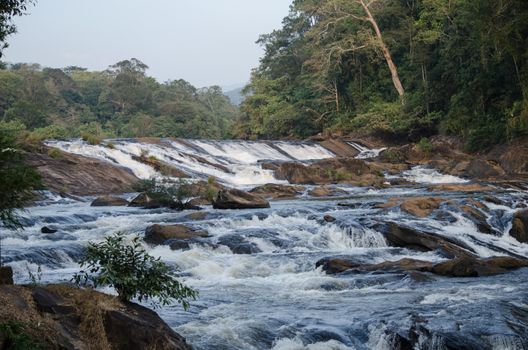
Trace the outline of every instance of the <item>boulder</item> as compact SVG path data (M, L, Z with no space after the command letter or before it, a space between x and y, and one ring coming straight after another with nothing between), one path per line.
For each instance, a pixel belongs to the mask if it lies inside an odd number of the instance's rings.
M432 197L417 197L415 198L409 198L403 199L402 203L400 204L400 208L404 211L412 215L419 217L426 217L430 215L433 211L439 208L441 203L446 200L442 198Z
M509 257L492 257L483 259L479 259L474 257L465 256L436 264L432 267L431 272L440 275L454 277L474 277L494 275L504 273L510 270L517 269L523 267L528 267L528 260Z
M314 188L308 192L309 195L315 197L327 197L340 195L347 194L347 192L343 190L338 188L334 188L327 186L320 186Z
M518 241L522 243L528 243L528 209L524 209L526 210L521 210L516 212L513 216L513 220L512 227L509 234Z
M45 226L41 228L41 233L46 234L52 234L57 232L59 230Z
M0 285L11 285L14 283L13 278L13 271L11 267L9 266L0 266Z
M432 214L432 212L440 207L440 206L445 200L444 198L436 197L410 197L406 198L389 198L387 202L375 205L375 208L380 209L385 209L400 206L401 210L405 212L414 216L421 217L426 217Z
M113 296L100 293L90 289L82 289L64 285L48 285L46 286L0 286L0 299L2 303L0 310L0 318L3 322L16 321L28 326L29 341L38 341L38 349L104 349L127 350L152 349L167 350L171 349L182 350L192 350L183 337L170 328L154 311L130 302L123 303ZM24 342L19 348L35 349L37 344L28 344ZM0 346L2 337L0 332Z
M115 196L111 196L107 195L105 196L101 196L95 199L91 204L91 206L95 207L106 206L126 206L130 203L128 201L122 198Z
M213 204L213 208L218 209L241 209L264 208L269 208L270 206L269 202L265 199L257 195L240 190L236 189L227 189L223 190L220 190Z
M314 162L310 165L306 165L295 162L290 162L282 163L276 171L275 174L277 178L287 180L291 183L298 184L309 184L314 185L321 184L344 183L360 186L381 186L385 181L383 174L379 170L371 168L369 164L363 160L351 158L331 158Z
M208 235L207 231L196 230L180 224L170 225L160 225L156 224L148 227L145 232L145 236L144 241L150 244L164 244L168 241L172 239L186 240L198 237L207 237Z
M466 205L460 205L459 208L462 212L464 212L466 217L470 219L477 227L477 228L481 233L490 234L494 234L498 233L493 229L491 225L487 223L487 219L485 215L480 211L470 206Z
M472 178L483 179L487 179L499 177L504 175L505 171L497 164L491 161L483 159L475 159L470 161L465 170L465 175Z
M336 218L330 215L325 215L323 219L324 219L324 221L331 223L331 222L335 222L336 220Z
M270 198L275 200L280 199L289 199L294 198L301 194L304 189L304 186L298 186L275 184L267 184L260 186L256 187L249 191L250 193L258 195L266 198Z
M409 227L403 226L393 222L382 225L376 225L375 228L376 229L383 234L387 242L392 246L401 247L421 251L438 251L449 258L469 256L473 256L475 252L468 246L461 241L458 241L452 238L445 237L432 233L418 231Z
M316 263L316 267L322 266L322 269L328 273L333 274L353 270L357 272L386 271L428 271L432 268L433 263L425 261L407 258L396 261L388 261L377 264L364 264L355 262L346 258L326 258L320 260Z
M128 205L131 207L141 207L151 209L159 208L163 205L156 200L150 197L147 193L144 192L139 194L133 199L132 199Z

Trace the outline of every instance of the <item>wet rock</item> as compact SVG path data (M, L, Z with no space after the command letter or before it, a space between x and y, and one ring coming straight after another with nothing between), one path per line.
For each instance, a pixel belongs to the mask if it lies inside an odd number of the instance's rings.
M483 185L476 183L472 184L443 184L431 186L427 189L430 191L436 191L457 192L483 192L496 191L496 188L487 185Z
M518 241L522 243L528 243L528 210L520 210L515 213L513 217L513 221L511 231L508 233Z
M504 201L503 201L496 197L487 195L483 197L484 201L498 205L505 205Z
M178 239L183 240L190 239L198 237L208 237L207 231L195 230L184 225L179 224L171 225L161 225L155 224L147 228L145 232L145 236L144 241L150 244L165 244L169 240L174 239Z
M189 202L190 205L197 206L211 205L212 203L212 201L207 198L201 197L197 197L199 198L194 198L191 200Z
M396 261L388 261L377 264L362 264L343 258L336 258L334 259L324 259L320 260L316 263L316 267L322 266L322 269L328 273L334 274L352 270L359 272L382 271L429 271L433 265L431 262L407 258Z
M204 211L197 211L199 212L194 212L187 215L184 217L187 219L196 221L203 220L208 216L208 213Z
M497 164L491 161L483 159L475 159L470 161L465 171L465 175L473 178L482 179L487 179L494 178L505 175L505 171Z
M380 171L371 168L369 164L364 160L349 158L332 158L318 161L308 165L292 162L282 163L275 173L279 178L286 179L291 183L300 184L308 184L315 185L320 184L345 183L360 186L381 186L385 180L383 175Z
M240 190L236 189L228 189L224 190L220 190L213 204L213 208L218 209L240 209L263 208L269 208L270 206L269 202L265 199L257 195Z
M189 178L190 176L182 170L176 168L168 163L160 160L153 156L148 156L143 155L139 156L132 156L133 159L137 161L145 164L153 168L157 171L163 175L171 177L182 178Z
M359 153L359 151L348 143L340 140L329 138L318 143L338 157L356 157Z
M91 204L92 207L107 206L126 206L130 203L128 201L122 198L115 196L110 196L106 195L108 196L101 196L95 199Z
M58 230L53 228L47 227L49 226L45 226L41 228L41 233L46 234L52 234L57 232Z
M346 194L348 193L344 190L338 188L334 188L327 186L320 186L314 188L308 192L309 195L315 197L327 197L341 195Z
M128 205L131 207L140 207L144 208L153 209L162 207L161 203L158 201L149 196L147 193L144 192L139 194L133 199L132 199Z
M13 278L13 271L11 267L9 266L0 266L0 285L11 285L14 283Z
M330 215L325 215L323 219L324 219L324 221L331 223L331 222L335 222L336 220L336 218Z
M471 248L464 243L447 237L443 237L433 233L418 231L409 227L403 226L393 222L382 225L376 225L375 228L382 233L387 241L391 246L402 247L414 250L423 251L438 251L449 258L469 256L473 256L474 253Z
M440 204L446 200L444 198L434 197L410 197L408 198L390 198L387 202L378 204L374 207L380 209L385 209L400 206L401 210L409 214L419 217L426 217L432 214L433 211L440 208Z
M246 241L244 237L236 235L226 235L221 237L218 241L219 245L227 246L234 254L254 254L262 252L255 243Z
M487 218L483 213L476 209L467 205L460 205L458 208L464 213L466 217L470 219L477 227L477 228L481 233L490 234L499 234L492 227L491 225L487 223Z
M435 264L430 271L439 275L455 277L474 277L494 275L504 273L516 269L524 267L528 267L528 260L509 257L494 257L482 259L466 256Z
M271 198L275 200L280 199L289 199L294 198L301 194L304 189L304 186L298 186L275 184L267 184L260 186L256 187L249 191L250 193L258 195L267 198Z

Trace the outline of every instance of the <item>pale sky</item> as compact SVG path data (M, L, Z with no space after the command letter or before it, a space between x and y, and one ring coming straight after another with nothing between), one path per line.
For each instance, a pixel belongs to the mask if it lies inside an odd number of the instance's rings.
M36 6L29 8L29 15L15 19L19 32L8 38L10 47L4 51L3 61L14 63L18 62L39 63L44 66L59 68L72 65L82 66L91 70L101 70L118 61L134 57L149 65L148 74L157 78L160 82L183 78L198 87L213 85L224 86L248 82L251 68L257 67L262 50L255 42L260 34L268 33L281 27L282 18L287 16L291 0L38 0Z

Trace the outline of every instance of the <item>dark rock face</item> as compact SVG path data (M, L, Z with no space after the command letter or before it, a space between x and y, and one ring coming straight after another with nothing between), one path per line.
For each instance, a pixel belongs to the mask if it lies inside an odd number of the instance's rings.
M217 197L213 203L213 208L218 209L240 209L263 208L269 208L270 206L269 202L265 199L257 195L240 190L236 189L227 189L219 191Z
M107 310L104 315L103 323L109 344L115 349L140 350L146 349L175 350L190 350L191 346L187 345L184 338L175 332L166 324L161 319L156 313L137 304L128 303L125 311L119 310Z
M41 233L46 234L52 234L57 232L59 230L45 226L41 228Z
M91 206L95 207L102 206L126 206L130 203L128 201L122 198L115 196L110 196L106 195L108 196L101 196L95 199L91 204Z
M146 193L141 193L132 199L128 205L131 207L140 207L144 208L153 209L159 208L162 206L159 202L152 198Z
M0 269L0 285L12 285L13 283L13 271L11 267L9 266L1 266Z
M275 200L280 199L289 199L294 198L301 194L304 189L302 186L297 186L274 184L267 184L260 186L256 187L248 192L254 194L267 198L271 198Z
M522 210L515 213L513 217L513 223L512 227L510 231L510 235L520 242L523 243L528 243L528 210Z
M6 321L24 320L32 330L32 334L44 349L111 349L126 350L133 349L192 350L191 346L187 344L184 338L169 327L154 311L133 303L122 303L117 298L91 290L78 289L65 285L50 285L37 287L21 286L0 286L0 299L3 303L0 313L0 320ZM0 346L2 343L2 334L0 330Z
M145 242L152 244L164 244L168 241L172 239L185 240L191 239L199 237L207 237L208 233L204 231L195 230L184 225L177 224L175 225L161 225L155 224L147 228L145 234Z
M49 190L59 193L63 192L79 196L112 193L122 193L130 191L131 188L139 179L128 170L100 160L62 152L59 158L53 158L47 154L50 147L41 146L38 151L27 154L26 159L27 163L38 170L42 177L44 183Z
M468 256L474 255L470 248L466 246L461 242L454 242L445 237L441 237L435 234L431 233L417 231L411 228L399 225L391 222L385 225L378 225L377 228L384 236L388 243L393 246L401 247L421 251L433 251L437 250L449 258Z

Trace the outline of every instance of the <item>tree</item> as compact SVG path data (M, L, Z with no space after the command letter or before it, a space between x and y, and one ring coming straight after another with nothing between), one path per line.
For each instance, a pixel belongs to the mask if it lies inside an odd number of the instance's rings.
M13 17L20 16L24 14L28 6L36 1L32 0L2 0L0 3L0 59L2 56L2 51L9 46L6 41L6 37L16 32L16 26L12 22Z
M126 243L124 234L117 234L106 238L102 243L89 243L84 256L80 262L81 268L87 268L74 275L73 280L77 285L90 285L95 288L102 286L110 286L114 288L123 302L128 302L135 298L140 301L149 300L156 305L160 304L165 306L171 304L175 301L181 304L187 310L189 306L188 298L196 299L198 292L180 283L173 274L170 267L159 259L151 256L143 249L138 237L134 237L130 243Z

